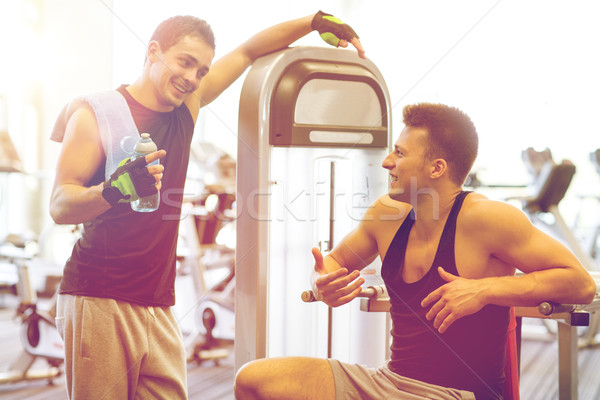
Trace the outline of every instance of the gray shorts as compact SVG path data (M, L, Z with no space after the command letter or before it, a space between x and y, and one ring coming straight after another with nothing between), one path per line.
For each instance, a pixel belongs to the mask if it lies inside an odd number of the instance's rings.
M408 400L454 400L458 399L475 400L475 396L472 392L443 387L404 377L392 372L388 367L374 368L368 368L362 365L345 363L331 359L329 361L332 368L335 384L336 400L361 400L372 399L393 400L397 399Z

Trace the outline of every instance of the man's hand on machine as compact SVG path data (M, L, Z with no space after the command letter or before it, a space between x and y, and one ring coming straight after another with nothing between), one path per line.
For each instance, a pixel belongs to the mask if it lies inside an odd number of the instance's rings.
M468 279L453 275L445 271L442 267L438 267L438 272L441 278L447 283L435 290L425 297L421 304L424 308L432 305L426 315L427 320L433 320L433 325L440 333L444 333L455 321L461 318L475 313L485 306L485 297L483 294L486 290L485 280L481 279Z
M107 202L113 206L119 203L128 203L153 194L159 191L161 187L162 174L165 168L161 165L146 165L166 156L166 151L161 150L148 154L143 158L139 158L133 161L128 158L121 161L118 167L108 180L104 182L102 195Z
M340 268L328 274L322 255L318 248L313 248L312 253L315 260L314 270L318 274L318 278L314 280L312 288L315 299L323 302L332 307L340 306L349 302L358 296L361 291L361 286L364 282L364 279L360 277L360 272L356 270L349 273L346 268Z
M355 31L351 27L332 15L320 11L315 14L311 23L311 28L318 31L322 39L327 43L335 47L341 47L346 48L350 42L356 49L360 58L365 58L365 52Z

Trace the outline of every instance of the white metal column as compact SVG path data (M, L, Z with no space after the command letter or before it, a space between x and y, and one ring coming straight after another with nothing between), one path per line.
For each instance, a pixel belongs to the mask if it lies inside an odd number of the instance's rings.
M367 207L388 189L388 175L380 166L391 144L391 110L387 88L379 71L371 61L359 59L354 51L328 48L296 47L271 54L256 61L245 80L240 101L237 189L236 308L235 369L255 358L295 355L327 357L327 306L321 303L308 304L301 302L300 293L307 288L314 263L310 249L316 246L326 250L336 243L358 223ZM360 313L358 302L333 310L333 357L377 366L385 361L385 315ZM378 259L368 269L377 274L381 265Z

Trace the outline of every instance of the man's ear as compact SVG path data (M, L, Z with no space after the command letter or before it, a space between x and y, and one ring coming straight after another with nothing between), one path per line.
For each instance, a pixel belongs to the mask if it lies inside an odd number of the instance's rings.
M161 52L160 45L157 41L154 40L149 43L147 50L146 56L147 60L148 60L153 63L159 60L159 56Z
M447 173L448 167L446 160L442 159L434 159L430 164L430 177L433 179L438 179Z

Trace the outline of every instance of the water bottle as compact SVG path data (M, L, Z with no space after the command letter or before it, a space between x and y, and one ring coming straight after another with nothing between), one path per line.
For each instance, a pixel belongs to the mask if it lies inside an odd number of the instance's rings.
M157 151L157 147L150 137L150 134L146 133L142 133L140 138L135 145L133 154L131 158L132 161L140 157L145 157L146 155ZM160 200L160 192L156 193L131 202L131 207L134 211L141 212L151 212L158 209ZM159 164L159 160L156 160L149 165L155 165Z

